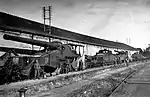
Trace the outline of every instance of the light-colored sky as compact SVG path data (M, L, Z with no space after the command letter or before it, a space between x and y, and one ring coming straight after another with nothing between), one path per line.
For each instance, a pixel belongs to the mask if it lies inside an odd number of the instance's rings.
M89 35L100 38L114 41L118 40L120 42L127 43L127 38L129 39L130 37L130 44L131 46L144 48L148 46L149 43L150 45L150 0L0 0L0 10L6 12L23 17L29 19L41 22L43 21L42 16L42 7L46 5L52 5L52 25L56 26L83 34Z

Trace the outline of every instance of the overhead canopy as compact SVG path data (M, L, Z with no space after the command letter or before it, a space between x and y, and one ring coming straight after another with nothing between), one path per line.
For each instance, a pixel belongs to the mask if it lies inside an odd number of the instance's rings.
M1 30L14 31L30 34L32 34L42 36L55 38L77 42L85 44L93 45L98 46L112 48L119 49L130 50L134 50L132 51L138 50L135 48L130 46L123 43L115 42L98 38L93 37L77 33L63 29L56 27L52 26L51 29L51 35L46 32L44 32L44 25L40 23L33 21L22 18L12 15L2 12L0 12L0 28Z

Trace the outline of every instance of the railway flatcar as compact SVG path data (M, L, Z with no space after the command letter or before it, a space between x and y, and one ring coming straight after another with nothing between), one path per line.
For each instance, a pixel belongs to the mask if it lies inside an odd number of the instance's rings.
M3 67L2 65L1 67L0 74L0 78L2 78L2 80L0 80L0 84L2 84L10 82L15 82L21 80L30 79L34 78L34 70L33 65L34 67L34 59L35 59L34 57L22 56L15 56L9 55L12 53L9 53L10 54L4 57L6 57L5 59L7 60L2 60L0 61L4 61ZM4 55L8 54L8 52L7 51Z
M147 58L145 57L140 53L136 52L137 53L132 54L132 60L135 61L139 61Z

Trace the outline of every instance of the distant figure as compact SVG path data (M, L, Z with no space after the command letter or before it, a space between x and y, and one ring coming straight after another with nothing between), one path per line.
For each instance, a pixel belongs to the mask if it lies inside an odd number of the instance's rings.
M126 58L125 61L126 66L128 67L129 65L129 59Z
M40 76L40 65L38 61L39 60L35 60L34 65L34 70L35 68L34 72L35 70L34 75L35 80L37 77L39 80Z

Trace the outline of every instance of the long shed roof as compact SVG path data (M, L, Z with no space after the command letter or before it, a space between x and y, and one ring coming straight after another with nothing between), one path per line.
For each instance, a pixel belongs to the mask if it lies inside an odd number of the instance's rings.
M7 30L21 32L25 33L38 35L47 37L51 37L56 38L68 40L76 42L78 42L86 44L98 46L112 48L118 49L131 50L138 50L135 48L130 46L123 43L115 42L98 38L93 37L86 35L81 34L70 31L60 28L52 26L51 29L51 35L46 32L44 32L44 25L41 23L36 22L31 20L26 19L16 16L12 15L2 12L0 12L0 29L3 30Z

